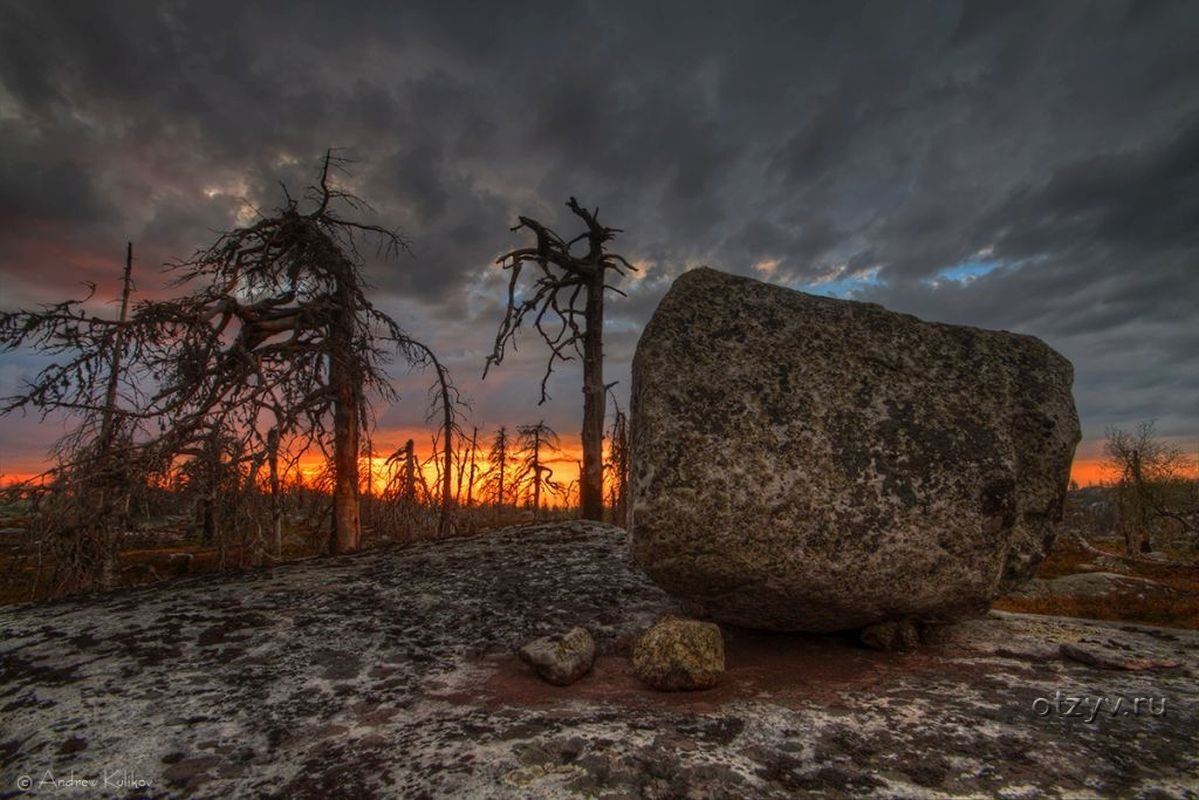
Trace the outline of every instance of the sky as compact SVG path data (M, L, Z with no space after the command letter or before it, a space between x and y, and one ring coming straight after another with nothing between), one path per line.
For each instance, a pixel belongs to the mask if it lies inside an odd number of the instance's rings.
M329 147L354 160L345 185L372 205L363 220L400 229L412 253L366 265L374 303L444 359L483 432L545 420L572 449L582 420L579 363L556 367L546 404L536 403L547 351L531 333L482 381L482 368L502 316L505 275L494 260L529 240L509 230L521 213L572 235L577 229L564 204L573 195L622 232L611 247L641 269L619 284L629 297L610 296L605 327L606 378L625 409L636 337L675 276L700 265L833 296L874 302L928 319L1039 336L1072 361L1083 436L1075 477L1091 480L1107 428L1155 420L1158 432L1191 454L1199 452L1199 27L1199 5L1190 0L1086 2L617 2L219 2L0 2L0 305L10 310L82 295L81 281L95 281L98 299L116 298L126 241L135 242L137 299L163 295L163 266L282 202L281 184L299 194ZM393 368L401 403L377 409L377 449L388 452L410 435L427 442L427 376ZM66 422L13 415L0 420L0 474L34 471ZM15 392L39 364L30 353L0 353L0 395Z

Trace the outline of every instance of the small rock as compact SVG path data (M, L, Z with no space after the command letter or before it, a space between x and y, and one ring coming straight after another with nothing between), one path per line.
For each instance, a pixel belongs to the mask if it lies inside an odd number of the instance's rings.
M587 629L576 627L563 634L543 637L530 642L520 649L519 654L522 660L531 665L541 678L554 685L565 686L574 683L591 669L595 656L595 643Z
M914 622L908 619L894 621L886 621L867 626L860 632L860 642L873 649L886 652L898 651L903 652L909 652L917 649L920 643L920 634Z
M634 670L640 679L655 689L670 691L683 691L709 689L716 685L725 667L723 638L719 627L712 623L668 617L658 622L643 634L634 646L633 659Z

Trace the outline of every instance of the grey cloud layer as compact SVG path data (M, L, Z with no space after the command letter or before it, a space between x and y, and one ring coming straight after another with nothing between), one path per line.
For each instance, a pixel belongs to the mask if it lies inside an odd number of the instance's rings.
M572 193L627 231L617 249L650 268L613 304L612 372L625 375L634 336L675 274L701 263L756 276L755 266L777 261L769 279L800 287L830 274L873 273L879 282L857 295L931 318L1039 334L1075 360L1085 433L1157 416L1174 436L1199 436L1194 321L1199 284L1199 7L1189 2L1018 3L973 0L968 3L340 3L335 6L225 3L6 3L0 12L0 209L31 224L0 229L0 269L18 273L30 237L54 236L99 258L132 237L156 253L185 255L234 221L241 197L268 207L279 201L278 181L302 187L324 147L343 147L355 159L353 187L413 242L413 257L372 267L381 305L390 310L409 298L407 326L462 356L463 370L491 342L497 309L477 299L502 283L492 259L521 241L506 230L520 212L568 227L563 201ZM577 425L576 393L565 374L552 409L513 408L510 391L479 411L496 422L545 412L564 433ZM965 285L931 281L938 271L981 254L1005 266ZM531 381L540 377L535 357L502 368ZM47 265L41 277L52 294L70 265Z

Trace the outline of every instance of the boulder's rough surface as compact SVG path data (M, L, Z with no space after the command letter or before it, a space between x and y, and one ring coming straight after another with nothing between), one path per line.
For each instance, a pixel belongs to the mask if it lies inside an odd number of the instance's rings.
M1030 336L930 323L874 305L814 296L703 268L683 274L667 293L641 337L634 360L631 426L634 554L653 580L677 598L698 604L715 619L745 626L787 630L834 631L895 619L954 620L984 613L992 600L1029 578L1053 541L1079 433L1069 361Z
M719 627L713 623L669 617L657 622L638 639L633 652L633 666L638 677L653 688L666 691L692 691L712 688L717 684L725 668L725 659L723 638Z
M271 798L763 798L1193 797L1199 789L1199 632L996 613L958 626L945 626L916 654L873 653L844 637L726 629L726 670L718 686L702 693L657 692L634 675L628 655L635 637L661 615L680 611L627 557L627 534L610 526L578 522L549 524L237 574L199 577L109 594L0 609L0 796L16 796L22 775L34 782L29 797ZM577 625L587 625L599 650L592 675L566 688L548 686L514 654L523 641ZM1094 667L1060 655L1060 644L1117 648L1135 659L1181 666L1145 671ZM47 775L97 781L91 789L35 789ZM1056 695L1086 695L1082 707Z
M584 627L576 627L565 633L538 638L521 648L519 652L521 659L530 665L547 682L560 686L567 686L584 676L592 667L595 656L595 642Z

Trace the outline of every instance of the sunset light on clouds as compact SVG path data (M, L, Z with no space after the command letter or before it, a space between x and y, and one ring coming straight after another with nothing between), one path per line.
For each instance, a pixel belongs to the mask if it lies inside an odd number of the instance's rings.
M346 185L371 205L363 219L400 229L412 250L387 261L366 250L372 302L438 353L461 389L481 438L544 418L563 438L555 478L574 481L582 403L578 360L554 368L546 404L537 404L546 348L531 334L483 381L480 376L503 312L507 278L494 259L526 241L508 230L522 213L574 234L564 203L572 194L623 230L611 248L643 268L618 284L629 296L608 299L605 379L627 412L630 364L639 333L675 277L701 264L815 293L876 303L926 319L1033 334L1072 360L1083 435L1073 476L1082 485L1100 480L1104 431L1156 418L1158 433L1190 454L1199 452L1199 239L1199 119L1196 9L1188 3L717 4L697 15L690 4L476 4L351 2L295 14L289 4L50 3L7 4L0 13L0 262L5 309L86 295L82 282L95 283L94 314L114 314L125 241L134 242L136 300L166 296L165 263L186 257L229 227L249 223L310 183L325 148L342 148L353 161ZM431 374L391 369L400 402L376 405L375 451L384 457L411 437L427 457L434 425L425 422ZM0 473L7 479L38 472L64 424L17 414L0 419ZM18 392L40 363L26 352L0 353L0 395Z

